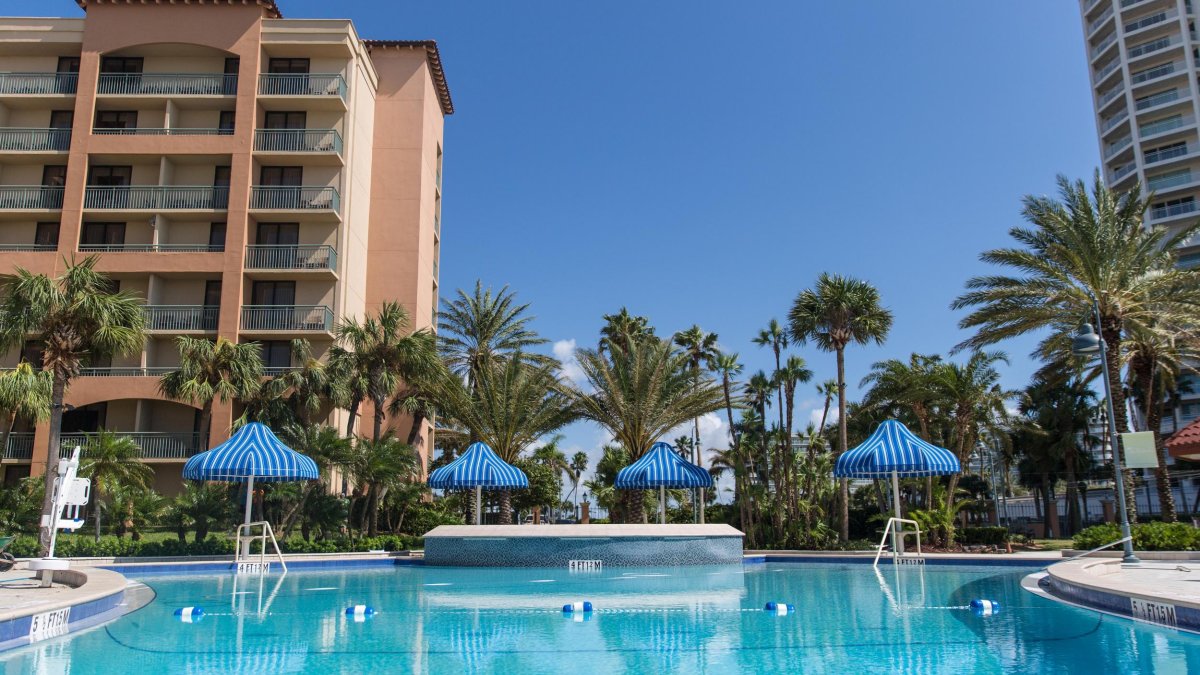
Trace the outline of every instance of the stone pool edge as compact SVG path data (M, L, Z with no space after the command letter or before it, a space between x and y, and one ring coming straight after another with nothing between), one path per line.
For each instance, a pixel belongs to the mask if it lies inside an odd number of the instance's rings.
M113 571L96 568L85 571L73 569L56 573L56 579L64 579L73 587L60 598L43 604L0 610L0 652L5 651L79 631L117 618L124 613L127 586L131 583L122 575Z
M1121 559L1103 558L1099 559L1067 561L1047 567L1044 574L1030 575L1023 580L1022 587L1030 592L1055 601L1123 618L1200 635L1200 603L1169 595L1166 588L1163 593L1152 593L1123 587L1113 583L1103 583L1104 578L1111 576L1112 568L1121 569Z

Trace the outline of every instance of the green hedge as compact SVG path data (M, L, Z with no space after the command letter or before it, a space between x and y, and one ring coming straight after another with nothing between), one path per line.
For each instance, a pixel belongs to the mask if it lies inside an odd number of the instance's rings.
M1003 546L1008 539L1008 531L1006 527L994 526L968 527L956 530L956 538L962 545L984 545Z
M1188 524L1178 523L1149 522L1132 525L1133 544L1135 549L1147 551L1200 551L1200 530ZM1087 528L1079 532L1073 539L1074 548L1080 550L1089 550L1120 539L1122 536L1118 524L1109 523Z
M104 535L98 543L91 537L62 537L55 548L58 557L176 557L230 555L234 553L234 540L211 536L202 542L182 542L176 539L168 539L157 541L141 541ZM342 538L308 542L301 538L296 537L280 542L280 548L286 553L326 553L363 552L373 550L399 551L423 548L423 537L399 535L384 535L371 538L348 539ZM37 537L20 536L6 549L16 557L34 557L38 555Z

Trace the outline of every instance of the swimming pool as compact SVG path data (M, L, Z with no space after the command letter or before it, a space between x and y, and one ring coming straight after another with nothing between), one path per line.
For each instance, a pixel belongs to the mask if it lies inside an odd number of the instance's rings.
M571 572L561 569L473 569L412 566L255 576L209 575L140 577L158 594L149 605L107 625L0 654L3 673L220 672L512 672L520 674L578 672L773 672L800 668L805 672L871 672L946 673L1019 671L1096 673L1103 671L1158 673L1200 672L1200 637L1062 605L1023 591L1018 582L1032 569L958 566L902 567L850 564L770 563L726 567L606 568L598 572ZM1000 601L1002 612L987 618L962 607L977 597ZM587 619L562 614L563 603L590 600L597 610ZM202 606L207 614L197 623L182 623L172 612L184 606ZM378 613L360 623L345 615L346 607L357 604L372 606ZM778 617L761 609L769 600L793 603L796 614Z

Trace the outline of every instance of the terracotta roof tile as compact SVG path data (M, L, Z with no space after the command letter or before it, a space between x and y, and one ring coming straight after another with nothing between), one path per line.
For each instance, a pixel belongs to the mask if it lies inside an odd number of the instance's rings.
M374 49L391 48L423 48L426 52L428 63L434 83L438 93L439 101L443 114L450 115L454 113L454 108L441 60L439 50L436 42L432 40L363 40L369 52Z

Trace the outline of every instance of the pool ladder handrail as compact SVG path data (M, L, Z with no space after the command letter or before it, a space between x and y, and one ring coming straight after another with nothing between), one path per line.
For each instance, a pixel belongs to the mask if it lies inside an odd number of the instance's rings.
M240 524L237 529L235 547L236 554L235 563L251 562L251 555L250 551L254 541L258 539L261 543L257 562L261 565L266 565L266 544L268 539L275 551L275 556L278 560L283 572L288 572L285 560L269 522L265 521ZM251 530L255 527L262 527L261 533L256 535ZM246 530L245 541L247 547L243 548L243 530Z
M1130 541L1134 538L1131 536L1126 536L1114 541L1073 556L1064 560L1059 561L1053 564L1073 561L1093 554L1120 544L1124 544L1126 541Z
M921 549L919 524L914 520L891 517L888 520L874 559L873 566L877 567L879 559L886 544L889 534L893 529L893 525L897 523L902 524L911 524L915 528L911 531L905 531L902 526L895 530L895 534L900 537L910 534L916 534L917 552L916 559L923 560ZM894 562L904 555L894 548L892 552Z

